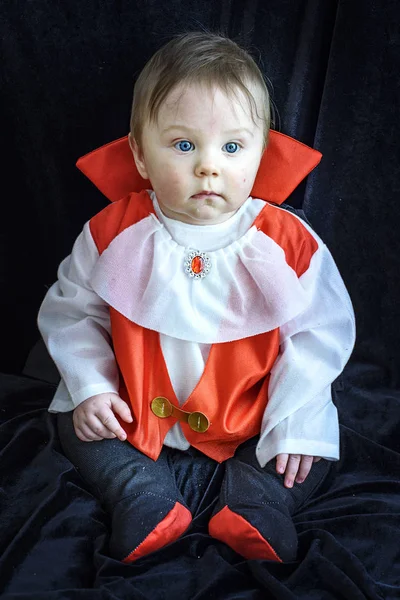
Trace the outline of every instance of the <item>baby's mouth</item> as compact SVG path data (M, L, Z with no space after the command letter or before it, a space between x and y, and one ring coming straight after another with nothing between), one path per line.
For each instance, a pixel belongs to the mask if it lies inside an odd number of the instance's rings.
M202 200L211 200L222 197L218 193L211 191L202 191L192 196L192 198Z

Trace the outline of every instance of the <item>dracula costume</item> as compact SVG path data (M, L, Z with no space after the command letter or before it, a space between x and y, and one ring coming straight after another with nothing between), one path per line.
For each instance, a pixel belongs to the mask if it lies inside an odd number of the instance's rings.
M111 554L129 563L175 540L189 528L194 516L202 509L201 499L217 469L223 468L222 486L208 526L210 535L224 542L246 558L288 561L296 559L297 536L291 517L322 483L329 469L329 461L339 460L339 433L337 412L332 400L332 384L342 371L353 349L355 333L353 307L333 259L323 242L303 219L280 206L302 179L318 164L321 154L273 130L250 197L231 219L219 225L192 226L164 217L149 183L139 178L125 137L82 157L76 164L113 202L89 221L76 241L72 253L59 265L58 280L49 290L40 309L38 324L49 352L60 371L61 381L49 410L58 414L59 435L65 452L112 515ZM71 411L88 397L107 392L118 393L130 406L134 422L121 424L127 433L127 441L81 442L74 434ZM288 490L275 470L275 456L281 453L321 456L304 482Z

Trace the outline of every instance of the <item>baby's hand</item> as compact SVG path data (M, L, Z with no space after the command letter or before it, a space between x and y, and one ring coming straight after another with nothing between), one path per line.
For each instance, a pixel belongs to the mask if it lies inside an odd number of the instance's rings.
M296 454L279 454L276 458L276 471L281 474L285 473L284 486L289 488L293 487L294 481L301 484L306 479L311 469L313 462L318 462L322 458Z
M86 442L93 441L98 441L105 438L111 439L117 437L122 441L126 441L127 435L116 418L114 413L117 413L125 422L132 423L132 418L130 409L125 401L120 398L117 393L104 393L90 397L80 404L73 412L73 421L76 434L79 439Z

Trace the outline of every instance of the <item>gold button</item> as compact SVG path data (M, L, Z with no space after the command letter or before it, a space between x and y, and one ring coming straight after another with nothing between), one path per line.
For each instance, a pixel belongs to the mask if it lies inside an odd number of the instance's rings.
M160 418L166 418L172 415L173 411L173 407L167 398L163 397L157 397L153 399L151 405L151 409L154 414Z
M175 406L165 397L155 397L151 403L151 410L158 418L166 418L172 416L182 423L187 423L193 431L200 433L207 431L210 426L210 422L207 416L200 412L196 411L192 413L183 410Z
M201 433L207 431L210 425L209 419L202 413L197 411L192 413L188 417L188 424L193 431Z

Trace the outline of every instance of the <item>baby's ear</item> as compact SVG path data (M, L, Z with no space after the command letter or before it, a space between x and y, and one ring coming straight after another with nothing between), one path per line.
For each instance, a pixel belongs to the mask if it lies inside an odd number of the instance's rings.
M135 162L137 169L139 173L143 179L149 179L145 163L143 152L141 148L130 132L128 136L129 145L131 149Z

